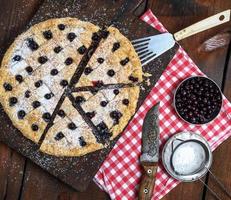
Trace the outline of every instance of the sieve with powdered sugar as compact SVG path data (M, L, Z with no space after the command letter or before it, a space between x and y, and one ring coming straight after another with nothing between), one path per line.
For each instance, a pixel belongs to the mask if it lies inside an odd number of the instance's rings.
M228 190L215 175L211 172L210 168L212 163L213 158L211 149L208 143L201 135L191 132L184 131L186 132L181 132L175 135L168 140L165 145L162 152L162 161L165 168L168 173L174 178L180 181L187 182L192 182L198 180L202 182L208 189L216 199L221 200L217 195L201 178L209 173L211 176L217 183L220 187L226 194L231 199L231 194Z

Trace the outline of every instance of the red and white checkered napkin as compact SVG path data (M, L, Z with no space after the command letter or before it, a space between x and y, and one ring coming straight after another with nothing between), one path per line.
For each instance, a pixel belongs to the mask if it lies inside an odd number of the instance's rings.
M141 170L139 162L139 159L141 151L141 131L144 117L148 110L160 100L160 133L161 145L174 134L184 130L192 131L203 135L209 142L213 150L231 135L231 103L223 96L224 103L220 114L214 121L206 125L198 126L188 124L182 121L177 115L172 105L173 99L173 92L177 85L184 79L193 75L201 75L203 74L181 47L180 47L176 54L166 69L153 89L128 126L99 170L94 179L97 184L108 193L112 199L121 200L121 199L126 200L136 199L141 175ZM166 172L160 164L158 169L154 191L154 195L153 199L160 199L176 186L179 182L171 178ZM149 9L141 18L143 20L163 33L167 31Z

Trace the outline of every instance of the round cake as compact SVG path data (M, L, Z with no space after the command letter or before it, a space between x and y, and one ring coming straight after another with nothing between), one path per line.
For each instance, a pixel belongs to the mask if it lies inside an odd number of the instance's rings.
M0 99L2 106L16 128L27 138L38 144L41 151L45 153L57 156L80 156L103 148L112 140L121 133L135 112L139 96L140 89L139 85L142 81L142 69L140 61L130 41L124 36L116 28L112 27L102 30L98 27L88 22L81 21L75 18L60 18L45 21L35 25L19 36L16 39L7 51L2 61L0 72Z

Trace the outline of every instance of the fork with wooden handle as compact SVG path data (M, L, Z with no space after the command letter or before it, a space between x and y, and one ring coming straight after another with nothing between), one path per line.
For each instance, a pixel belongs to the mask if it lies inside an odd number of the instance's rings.
M231 9L224 11L198 22L174 34L168 33L164 33L148 37L146 37L134 40L132 42L133 45L140 58L143 67L145 65L165 52L174 46L176 41L179 41L188 37L195 34L211 28L220 25L229 21L230 17Z

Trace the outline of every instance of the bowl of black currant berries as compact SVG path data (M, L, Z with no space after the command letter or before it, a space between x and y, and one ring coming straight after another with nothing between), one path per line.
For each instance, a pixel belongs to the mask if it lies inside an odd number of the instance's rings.
M219 113L221 109L222 105L222 93L220 89L216 83L212 80L206 77L200 76L193 76L186 79L180 83L175 92L174 99L174 103L175 109L178 115L185 121L191 124L199 125L208 123L215 119Z

